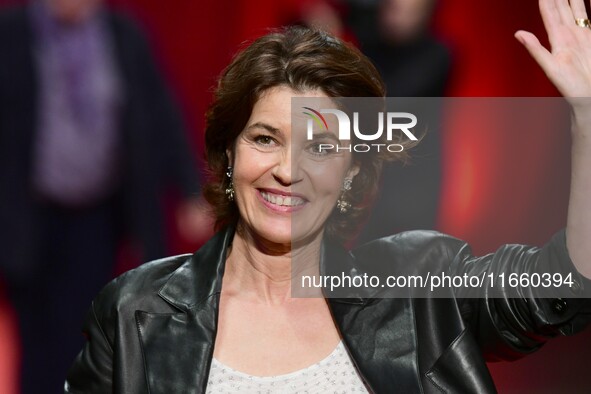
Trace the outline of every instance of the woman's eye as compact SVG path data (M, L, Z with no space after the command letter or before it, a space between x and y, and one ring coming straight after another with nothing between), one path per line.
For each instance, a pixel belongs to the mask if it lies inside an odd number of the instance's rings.
M314 143L308 146L308 148L311 153L315 155L326 155L332 153L333 149L330 149L332 145L328 144L318 143Z
M270 146L274 145L275 144L275 140L271 137L266 135L260 135L255 138L255 142L261 145Z
M322 148L321 144L313 144L310 148L312 152L312 153L317 154L322 154L324 153Z

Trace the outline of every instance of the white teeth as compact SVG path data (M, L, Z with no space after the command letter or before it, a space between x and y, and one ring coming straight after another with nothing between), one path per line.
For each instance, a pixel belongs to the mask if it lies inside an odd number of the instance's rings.
M305 201L301 198L292 196L281 196L261 191L261 194L265 200L273 204L283 206L294 206L303 205Z

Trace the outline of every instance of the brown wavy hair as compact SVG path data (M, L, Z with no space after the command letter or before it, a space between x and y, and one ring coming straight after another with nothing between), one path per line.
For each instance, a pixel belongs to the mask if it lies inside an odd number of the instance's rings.
M235 141L246 125L255 104L264 92L276 86L286 86L298 92L319 89L330 97L385 97L385 88L381 76L369 59L354 47L322 31L301 27L287 27L259 38L239 52L219 78L213 101L206 115L205 150L209 173L209 179L204 188L205 199L212 205L216 220L216 229L238 223L239 214L236 204L228 199L225 192L229 182L226 172L229 164L226 149L232 149ZM326 225L326 234L341 241L347 240L353 235L368 208L368 204L377 191L383 161L395 159L405 160L407 155L404 151L395 155L353 154L353 163L359 166L359 172L353 180L352 188L344 197L352 206L344 215L335 209L328 219Z

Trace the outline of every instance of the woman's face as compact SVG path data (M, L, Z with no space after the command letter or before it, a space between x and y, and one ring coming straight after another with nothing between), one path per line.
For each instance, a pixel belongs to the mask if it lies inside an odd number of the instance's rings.
M291 97L315 97L326 98L326 104L334 108L334 104L325 94L318 90L297 93L287 87L276 87L265 92L254 106L250 118L235 143L234 150L227 152L233 167L233 180L236 203L239 209L241 225L258 240L274 244L289 245L298 241L310 241L321 237L324 224L336 205L337 200L341 194L344 180L355 176L359 170L351 165L352 157L348 151L337 152L324 150L319 151L319 144L335 144L337 140L337 119L327 115L328 131L315 135L314 140L307 140L306 130L308 118L302 111L295 111L292 118Z

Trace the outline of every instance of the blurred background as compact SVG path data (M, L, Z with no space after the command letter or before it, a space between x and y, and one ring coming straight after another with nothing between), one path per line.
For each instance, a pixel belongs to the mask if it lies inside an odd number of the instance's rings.
M512 34L519 29L530 30L546 41L535 0L480 2L465 0L213 0L165 2L154 0L43 0L30 5L23 1L0 0L0 189L0 235L16 245L14 233L29 237L23 216L35 227L39 245L27 244L13 254L2 254L0 265L5 272L0 279L0 394L55 393L56 372L73 357L67 349L78 349L84 338L67 345L58 336L74 337L69 331L50 335L34 323L48 318L32 308L42 296L61 307L46 310L52 317L64 310L71 320L62 322L78 333L82 318L80 310L108 279L148 259L196 250L209 235L209 224L198 196L203 167L202 154L203 119L217 76L243 43L285 24L302 24L322 27L356 44L377 64L392 96L507 97L554 96L558 94ZM442 127L429 134L409 165L386 168L382 198L376 209L391 216L360 239L415 228L434 228L470 242L478 255L493 251L502 243L542 244L565 225L569 178L569 130L540 133L535 125L553 121L553 113L538 112L518 135L500 118L479 113L478 129L474 123L442 120ZM591 393L591 382L587 379L591 333L589 329L580 336L553 340L531 357L511 363L489 364L500 393ZM56 146L78 162L76 145L90 142L84 140L65 145L51 136L56 126L55 113L68 113L68 127L90 124L111 137L90 143L98 147L95 158L107 169L98 174L90 171L76 182L38 170L55 164L57 175L69 167L41 146ZM70 261L73 268L63 274L59 265L20 267L20 259ZM109 251L98 269L84 252L97 247ZM31 283L49 281L53 274L62 290L46 288L44 295ZM86 277L94 270L95 284L71 285L76 273ZM126 18L96 19L93 15L104 15L103 5ZM156 146L167 153L156 160L149 153ZM57 342L42 355L38 342ZM34 129L37 140L22 138L22 134ZM153 198L149 206L139 206L147 193ZM148 222L143 212L162 213ZM92 71L93 78L79 77L78 71ZM19 379L21 365L32 365ZM33 164L21 160L20 148ZM61 255L65 247L72 249L68 256ZM27 194L31 183L35 185L33 194ZM75 8L88 2L87 10ZM151 143L133 144L145 138ZM103 124L95 119L114 119ZM79 305L68 305L75 298Z

